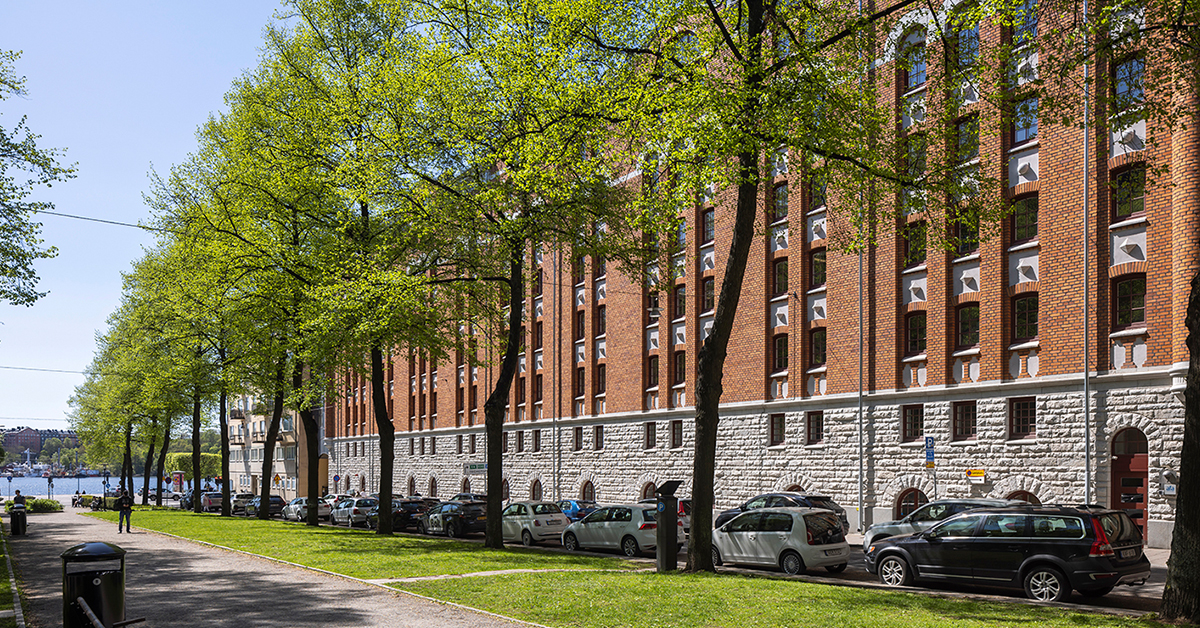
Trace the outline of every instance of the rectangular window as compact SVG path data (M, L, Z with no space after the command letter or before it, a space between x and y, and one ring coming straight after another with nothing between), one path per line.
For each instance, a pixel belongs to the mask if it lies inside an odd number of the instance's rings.
M572 266L572 277L575 284L579 284L583 282L585 277L585 271L584 256L578 256L573 259Z
M924 264L926 260L926 224L922 221L908 223L903 232L904 240L904 266L908 268Z
M959 70L965 70L974 65L977 59L979 50L979 36L978 25L968 23L972 18L965 13L957 15L954 19L959 22L957 31L954 37L954 60Z
M709 312L713 310L715 306L715 278L705 278L702 282L702 312Z
M539 402L543 400L543 374L536 374L533 378L533 402Z
M456 435L456 453L461 455L463 452L463 435Z
M952 440L967 440L976 438L977 403L974 401L965 401L953 403L953 413Z
M656 447L656 422L646 422L644 425L644 436L643 449L649 450Z
M809 205L808 210L810 211L825 207L827 203L826 197L827 183L826 177L814 174L808 177L808 195Z
M670 425L671 433L671 448L681 448L683 445L683 420L673 420Z
M581 451L583 448L583 427L579 426L573 428L572 451Z
M702 243L709 243L714 241L715 237L715 212L711 208L702 212L701 216L702 226Z
M1025 342L1036 338L1038 334L1038 296L1034 294L1027 296L1023 296L1014 300L1013 332L1014 342Z
M604 336L606 333L606 305L599 305L596 309L596 336Z
M477 438L475 434L471 434L469 438L469 450L470 454L477 454Z
M787 334L780 334L773 337L772 350L772 372L779 372L786 371L788 367L788 355L789 347Z
M1013 43L1019 46L1029 43L1037 36L1038 19L1037 14L1037 0L1022 0L1015 10L1014 21Z
M597 278L606 276L606 267L607 269L606 259L602 256L596 258L595 265L595 274Z
M593 450L602 450L604 447L604 429L602 425L598 425L593 427Z
M922 86L926 81L926 68L925 45L922 43L912 44L905 47L903 55L903 69L904 83L906 91Z
M825 249L814 250L810 254L810 284L813 288L825 285L827 280L826 267L827 253Z
M1018 243L1038 239L1038 197L1035 195L1020 199L1014 202L1012 215L1013 229L1013 242Z
M826 328L817 328L812 331L810 335L810 364L813 368L825 365L826 361Z
M411 438L408 439L409 447L409 456L415 455L415 439ZM347 452L348 454L348 447Z
M1141 105L1144 94L1144 85L1143 80L1145 65L1144 59L1140 57L1130 57L1114 65L1112 79L1114 113L1119 113L1135 109Z
M922 438L924 423L923 406L920 405L902 406L902 440L906 442L914 441Z
M430 455L436 455L436 449L437 437L430 437Z
M979 227L977 217L960 217L953 222L953 233L955 240L955 249L956 255L960 257L972 254L978 250L979 240Z
M1144 276L1125 277L1116 282L1114 304L1115 308L1114 317L1114 323L1117 328L1135 327L1145 325L1146 280Z
M673 318L675 319L684 318L686 311L686 285L677 285L674 290L673 297Z
M673 374L673 384L682 384L686 382L687 368L686 353L683 351L677 351L673 357L674 365Z
M769 415L768 438L769 446L777 446L783 444L785 439L785 415L781 413Z
M585 371L584 367L577 367L575 371L575 397L578 398L584 397L586 393L586 386Z
M772 283L771 293L776 296L785 294L788 290L788 260L786 258L776 260L773 264Z
M658 291L647 294L647 308L648 318L651 323L656 322L661 314L660 307L660 300Z
M961 348L975 347L979 342L979 321L980 311L978 305L967 305L958 308L956 312L956 347Z
M979 153L979 134L978 117L970 116L957 122L955 131L956 147L956 156L959 163L966 163L978 157Z
M426 439L421 437L420 442L420 455L424 456L425 454L426 456Z
M533 334L533 350L539 350L543 348L544 328L544 324L541 320L534 323Z
M771 217L772 223L784 220L788 217L788 206L789 202L788 187L787 183L782 183L774 187L773 194L773 203Z
M537 452L541 451L541 429L531 431L532 437L532 451Z
M1019 100L1014 103L1013 119L1012 126L1013 139L1012 143L1014 147L1031 142L1037 139L1038 131L1038 97L1032 97Z
M658 386L659 380L659 356L653 355L648 357L647 364L647 369L646 384L647 388L653 388Z
M1145 179L1146 171L1144 167L1136 167L1122 171L1115 176L1112 188L1112 203L1114 210L1114 219L1119 221L1144 213L1145 207Z
M516 379L516 401L517 405L523 405L526 401L526 384L524 376Z
M687 227L685 219L682 217L677 218L676 237L676 246L677 250L682 250L686 248L687 240Z
M907 355L918 355L924 353L926 349L926 322L927 320L925 312L915 312L908 315L905 320L906 327L905 342L905 350Z
M516 431L516 450L519 454L525 451L525 431Z
M583 340L585 337L585 319L586 313L582 310L580 310L575 313L575 327L574 332L575 340Z
M824 438L823 423L823 411L811 411L806 414L806 439L807 444L817 444L823 442Z
M606 364L598 364L596 367L596 376L597 380L596 385L596 391L597 395L606 393Z
M544 270L540 268L537 271L535 278L533 291L535 296L541 295L543 291Z
M1032 438L1036 437L1036 403L1033 397L1011 399L1009 403L1010 429L1010 438L1015 439Z

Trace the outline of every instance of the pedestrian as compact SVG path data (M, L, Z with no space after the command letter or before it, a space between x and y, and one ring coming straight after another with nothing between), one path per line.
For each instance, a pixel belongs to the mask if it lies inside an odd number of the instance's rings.
M118 529L118 533L121 533L121 525L123 521L125 525L125 532L131 533L130 524L130 519L132 510L133 502L127 491L122 490L119 498L117 499L116 506L119 511Z
M20 490L16 490L13 500L14 505L20 505L24 507L26 503L26 498L21 494Z

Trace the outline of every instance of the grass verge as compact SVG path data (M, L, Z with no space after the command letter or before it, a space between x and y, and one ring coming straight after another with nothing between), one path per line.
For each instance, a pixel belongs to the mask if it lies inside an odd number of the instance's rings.
M184 512L176 510L135 510L132 516L133 525L228 547L363 579L395 578L517 569L633 569L639 566L617 558L595 557L512 548L493 550L478 544L445 539L402 535L384 537L365 530L323 526L315 528L299 524ZM116 512L96 512L87 515L110 521L118 519Z
M0 585L0 611L6 611L13 610L13 588L19 585L14 581L10 580L7 564L9 549L9 531L0 524L0 562L0 582L4 583ZM15 617L0 618L0 628L15 628L17 625Z
M653 573L574 572L547 574L526 574L396 583L395 588L553 627L579 627L596 628L636 626L642 628L737 626L743 628L791 626L849 628L902 626L906 628L940 627L966 628L1003 626L1058 627L1159 627L1157 622L1043 607L930 597L906 593L729 575L695 574L661 575Z

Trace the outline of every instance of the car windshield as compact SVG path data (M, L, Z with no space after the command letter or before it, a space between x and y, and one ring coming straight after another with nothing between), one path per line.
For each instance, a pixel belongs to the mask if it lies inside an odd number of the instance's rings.
M1138 528L1124 512L1111 512L1099 516L1100 523L1110 543L1118 543L1142 540L1142 536Z
M542 515L559 514L562 512L557 504L549 503L538 503L531 506L532 510L535 515Z
M377 506L377 501L373 499L359 499L356 505L360 507L373 507Z

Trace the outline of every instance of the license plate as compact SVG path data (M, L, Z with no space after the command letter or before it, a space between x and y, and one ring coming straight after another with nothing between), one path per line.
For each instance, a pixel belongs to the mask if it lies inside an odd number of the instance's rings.
M827 550L823 553L827 556L837 556L842 554L844 550L838 549L836 550Z
M560 520L556 519L551 519L549 520L548 521L548 525L558 525L561 523Z
M1125 549L1120 552L1120 556L1123 558L1131 558L1135 557L1137 553L1137 549Z

